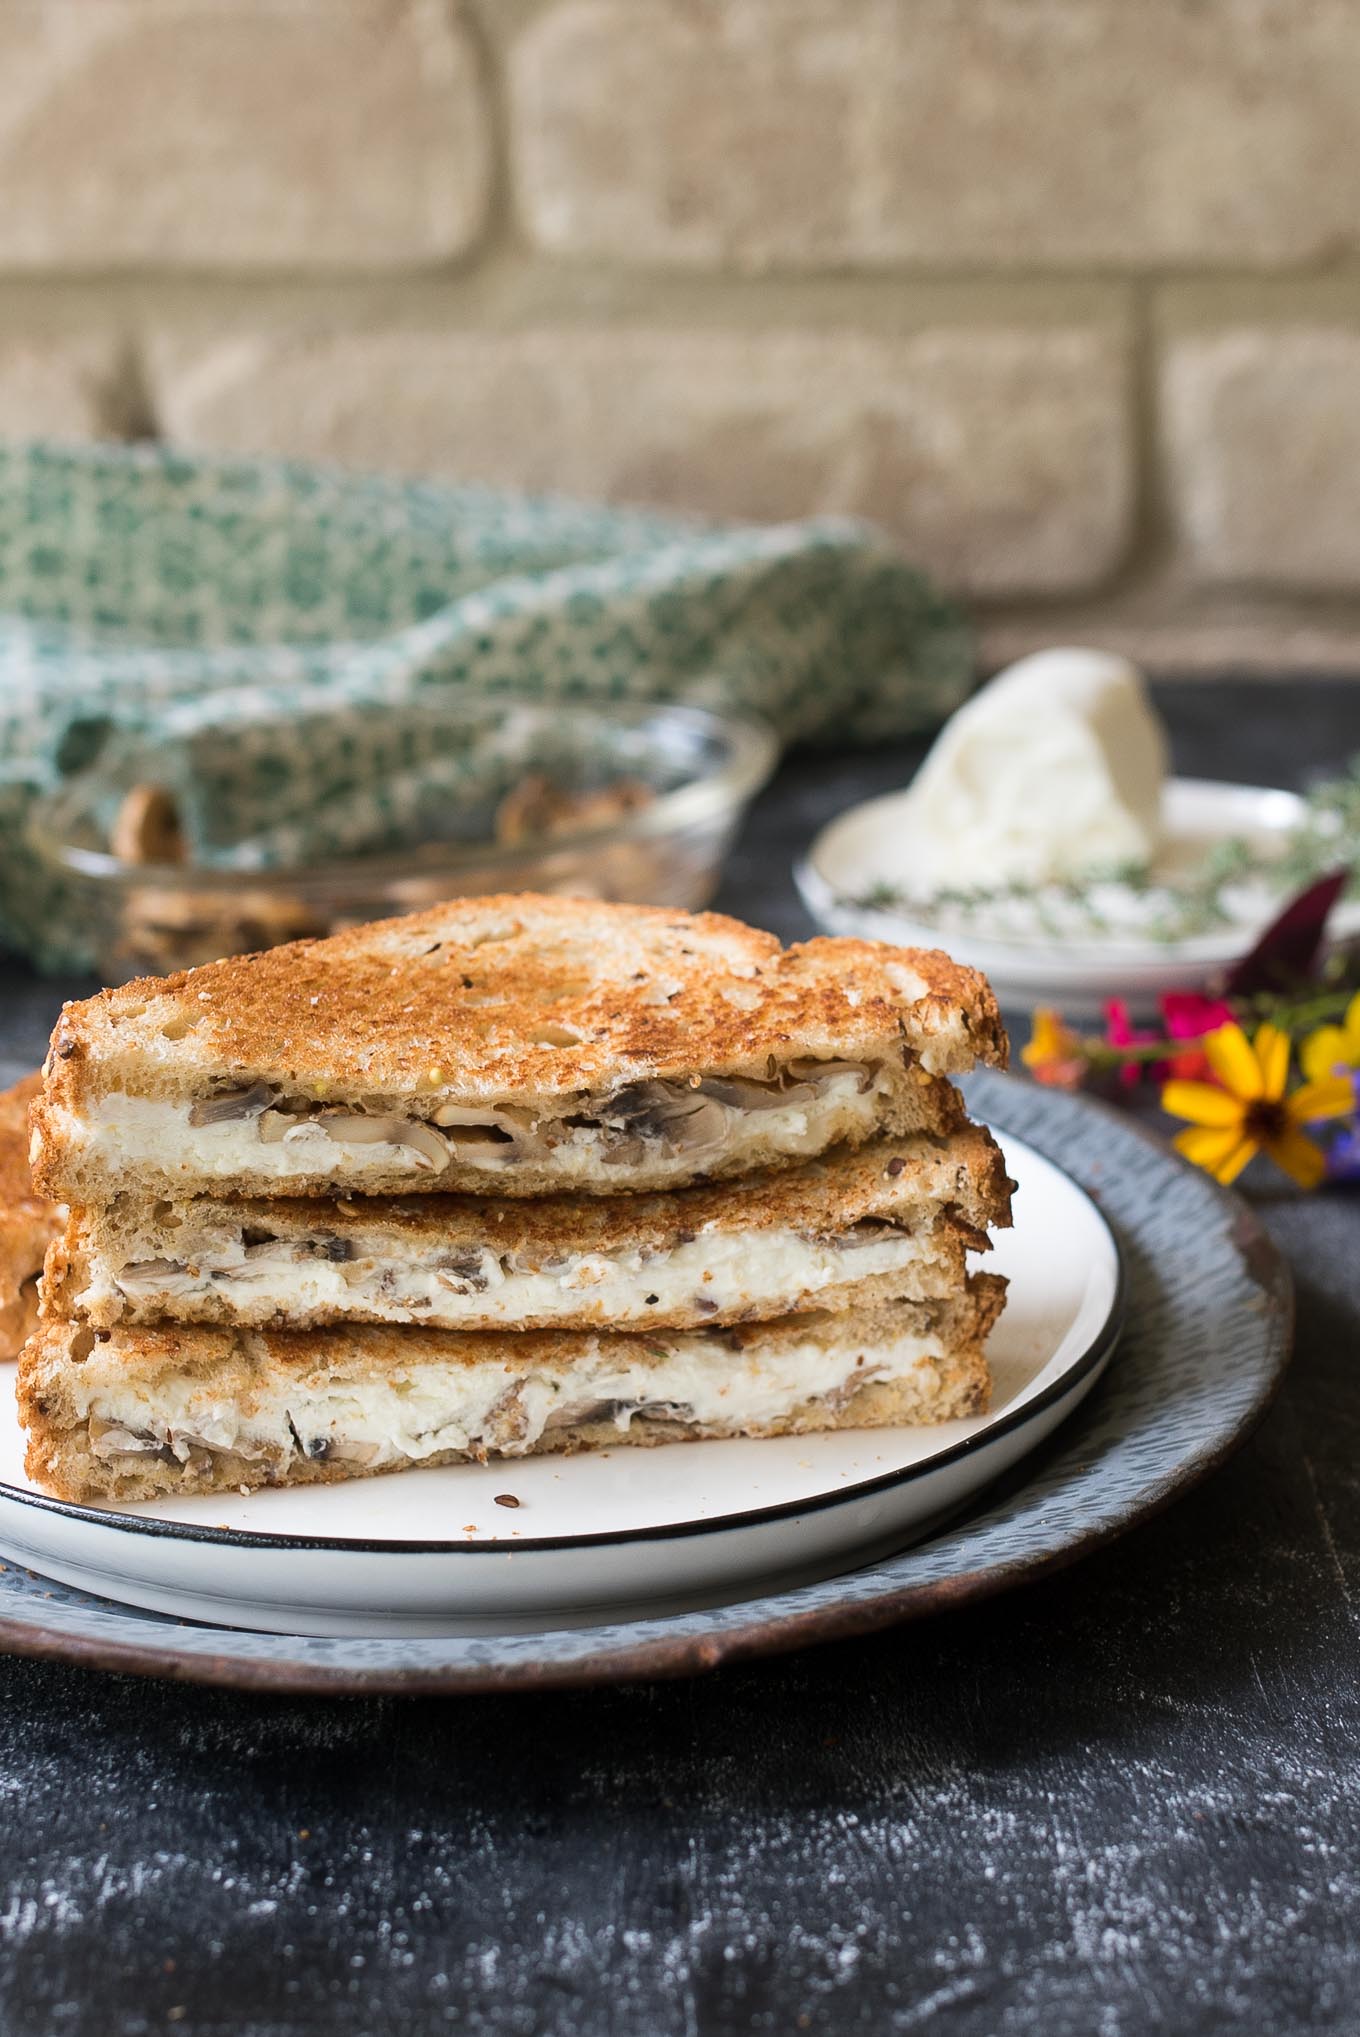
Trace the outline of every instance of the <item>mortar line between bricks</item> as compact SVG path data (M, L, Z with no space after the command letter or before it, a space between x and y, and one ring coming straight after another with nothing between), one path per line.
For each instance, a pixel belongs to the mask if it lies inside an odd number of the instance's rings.
M1126 585L1153 578L1171 561L1170 524L1163 471L1159 407L1159 338L1153 326L1151 292L1142 287L1133 293L1129 310L1129 422L1134 492L1131 539Z
M190 293L206 312L217 310L215 296L236 305L269 307L329 299L338 310L380 299L382 308L399 316L428 307L444 313L475 288L542 287L542 315L566 323L667 320L677 312L740 312L786 303L789 318L834 318L840 302L856 317L870 310L902 314L905 291L923 293L918 314L934 316L930 293L955 294L971 316L998 319L1097 316L1139 297L1155 321L1190 313L1207 324L1221 311L1237 322L1268 326L1360 317L1360 262L1279 271L1198 268L1157 269L937 266L712 269L545 256L499 227L466 253L439 265L291 269L132 265L48 269L0 267L4 325L16 324L30 312L98 296L96 311L107 317L109 301L160 299L173 306ZM498 177L508 218L512 219L508 173Z
M487 192L481 229L472 248L467 273L472 273L487 260L494 261L515 240L515 230L510 137L510 106L506 75L508 52L504 36L497 34L485 8L464 0L460 9L466 22L481 83L488 140Z

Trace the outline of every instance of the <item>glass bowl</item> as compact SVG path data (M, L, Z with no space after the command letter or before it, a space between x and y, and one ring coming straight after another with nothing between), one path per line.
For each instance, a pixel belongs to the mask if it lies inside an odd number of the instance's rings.
M400 846L285 867L252 867L250 846L219 845L212 864L167 859L177 846L173 800L155 786L154 761L112 774L92 767L38 803L30 819L29 837L40 859L61 876L76 935L107 983L170 971L421 909L457 896L526 891L695 909L710 900L744 809L772 772L779 745L763 724L690 705L619 706L484 699L433 703L415 714L428 716L432 763L409 798Z

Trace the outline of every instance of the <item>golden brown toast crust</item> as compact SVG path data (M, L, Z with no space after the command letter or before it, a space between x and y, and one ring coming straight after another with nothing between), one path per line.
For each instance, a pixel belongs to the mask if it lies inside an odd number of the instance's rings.
M48 1059L46 1101L77 1112L111 1086L137 1094L189 1094L210 1082L268 1080L305 1095L362 1094L388 1102L441 1093L480 1101L565 1098L641 1079L761 1070L770 1055L845 1058L903 1041L931 1073L961 1072L979 1060L1003 1065L1007 1047L997 1008L984 978L933 950L900 950L861 941L819 939L784 951L775 938L719 916L546 897L512 896L457 901L411 916L227 960L166 978L137 980L62 1010Z

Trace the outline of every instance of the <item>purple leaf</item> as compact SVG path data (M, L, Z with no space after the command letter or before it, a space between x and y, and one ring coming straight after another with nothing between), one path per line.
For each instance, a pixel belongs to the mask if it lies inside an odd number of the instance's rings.
M1343 867L1312 883L1285 907L1246 956L1225 973L1224 988L1229 996L1241 997L1286 990L1315 974L1322 952L1329 913L1349 882L1351 871Z

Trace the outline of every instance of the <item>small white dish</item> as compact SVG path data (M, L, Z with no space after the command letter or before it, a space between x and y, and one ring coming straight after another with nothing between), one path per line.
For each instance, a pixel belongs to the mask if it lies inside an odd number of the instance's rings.
M1018 1186L1016 1229L1000 1235L988 1266L1010 1277L1010 1298L989 1350L996 1388L989 1415L938 1426L682 1445L447 1467L355 1482L100 1509L53 1501L27 1482L11 1393L0 1428L0 1551L66 1585L183 1618L300 1635L412 1635L538 1632L724 1603L863 1565L918 1538L1031 1452L1095 1386L1118 1336L1122 1285L1118 1246L1096 1205L1063 1171L1021 1141L1005 1137L1002 1150ZM519 1500L513 1510L496 1505L498 1493Z
M914 918L909 911L856 904L880 885L898 883L911 867L913 816L905 790L859 803L821 830L794 874L804 901L820 925L830 932L912 946L944 946L956 959L982 970L1008 1010L1053 1003L1069 1018L1098 1018L1107 999L1124 998L1136 1012L1151 1010L1163 991L1207 989L1215 974L1247 953L1282 905L1278 894L1258 881L1224 895L1234 914L1231 923L1190 938L1164 942L1133 931L1098 937L1013 936L981 918ZM1305 816L1304 802L1288 791L1192 779L1172 779L1165 788L1163 815L1165 838L1152 875L1185 876L1195 872L1214 848L1236 837L1268 850L1284 841ZM1330 927L1339 937L1360 931L1360 902L1350 901L1335 910Z

